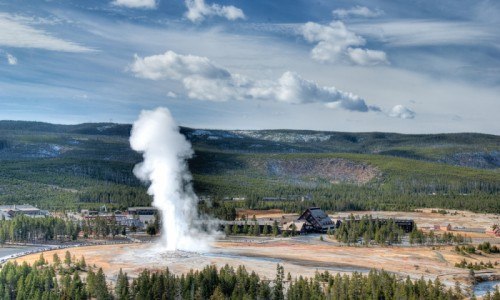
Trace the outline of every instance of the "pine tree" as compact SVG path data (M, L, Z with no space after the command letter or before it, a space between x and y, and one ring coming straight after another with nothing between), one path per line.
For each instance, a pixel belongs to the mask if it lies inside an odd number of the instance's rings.
M217 287L214 291L210 298L210 300L225 300L226 298L220 287L221 286L217 286Z
M86 280L87 284L87 288L89 293L92 297L96 297L96 275L92 269L93 268L89 268L87 275L87 279Z
M111 295L109 293L107 285L105 276L103 271L100 267L97 273L96 272L95 285L95 295L97 299L102 300L106 300L111 299Z
M275 278L273 290L273 295L272 299L275 300L284 300L283 286L284 272L284 267L278 264L277 267L276 280Z
M278 235L279 231L278 224L276 220L274 220L272 227L272 232L273 236L277 237L276 236Z
M232 231L234 235L237 235L239 233L239 229L237 224L234 224L232 227Z
M129 286L128 277L126 273L123 273L122 269L120 268L119 274L118 274L115 288L115 292L118 299L121 300L129 299Z
M269 233L269 229L267 225L264 225L263 228L262 234L265 236L267 236Z
M86 267L86 262L84 257L82 256L79 262L79 265L80 269L85 269Z
M65 258L64 263L68 266L70 266L72 262L72 260L71 255L69 251L66 251L65 254Z
M58 255L56 254L58 253L54 253L53 256L53 263L57 268L61 263L61 261Z

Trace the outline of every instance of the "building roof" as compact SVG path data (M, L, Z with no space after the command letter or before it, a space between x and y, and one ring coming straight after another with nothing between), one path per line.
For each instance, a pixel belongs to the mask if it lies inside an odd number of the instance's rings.
M218 223L225 225L237 225L242 226L246 224L246 225L250 226L255 224L255 221L251 220L246 220L248 221L242 220L235 220L233 221L221 221ZM275 221L273 220L269 220L257 219L257 224L262 226L265 225L271 226L273 225Z
M13 205L0 205L0 210L3 211L38 211L41 209L38 209L38 208L28 204L23 204L21 205L15 204Z
M317 230L327 229L330 227L334 226L334 223L330 217L322 210L318 207L311 207L307 209L306 209L298 219L298 221L306 221L311 224L314 228L319 229Z
M288 231L292 231L293 224L295 224L295 231L297 232L301 232L304 228L306 226L306 222L304 221L293 221L291 222L285 223L283 226L283 230Z
M130 207L129 206L128 211L141 210L159 210L155 207L151 207L153 206L149 207Z

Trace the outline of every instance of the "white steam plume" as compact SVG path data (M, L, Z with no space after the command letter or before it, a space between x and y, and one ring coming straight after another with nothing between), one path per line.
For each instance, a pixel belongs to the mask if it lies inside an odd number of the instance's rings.
M138 119L133 125L130 140L132 149L143 154L144 161L135 166L134 173L139 179L151 183L147 192L154 197L153 205L160 210L162 219L162 246L168 251L182 250L187 251L205 251L209 248L207 238L192 226L197 217L197 204L198 200L193 190L191 182L192 178L187 166L186 160L193 156L191 145L181 133L169 110L165 108L158 108L152 111L142 111Z

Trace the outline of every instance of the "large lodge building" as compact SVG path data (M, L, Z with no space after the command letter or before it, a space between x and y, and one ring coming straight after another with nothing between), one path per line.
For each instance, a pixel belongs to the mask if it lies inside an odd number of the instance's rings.
M299 217L293 220L286 220L288 221L279 220L279 226L281 231L293 231L299 234L316 233L326 233L330 230L334 230L340 226L344 222L350 222L350 220L338 219L335 221L330 218L320 207L309 207ZM395 224L401 228L407 233L412 231L415 226L414 221L409 219L394 219ZM243 221L230 221L222 222L221 227L222 229L226 226L237 226L241 229L246 225L253 225L253 221ZM261 229L265 226L272 226L275 220L256 220ZM388 219L382 219L378 218L379 223L383 224L389 221ZM361 221L359 219L352 220L355 222Z

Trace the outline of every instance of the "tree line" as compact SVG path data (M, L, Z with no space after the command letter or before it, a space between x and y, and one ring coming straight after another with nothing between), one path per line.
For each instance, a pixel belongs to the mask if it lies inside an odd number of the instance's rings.
M16 215L13 219L9 220L4 219L0 220L0 244L4 244L7 242L30 242L34 243L39 242L44 242L54 240L58 240L62 241L67 240L76 240L80 229L79 225L71 221L67 221L60 218L50 216L42 218L34 218L23 215Z
M464 236L460 234L454 234L450 232L445 232L441 234L435 234L432 230L427 233L419 229L415 226L413 230L409 235L409 240L410 244L429 245L457 244L472 243L472 238Z
M119 299L176 299L245 300L250 299L261 300L299 300L384 299L437 299L456 300L465 298L465 293L458 284L453 288L447 288L437 278L433 281L424 279L412 280L408 277L404 278L384 271L371 270L368 274L354 273L350 275L331 274L327 271L322 273L318 272L313 278L292 278L290 274L286 276L283 266L277 265L275 278L271 280L263 279L254 272L249 272L243 265L236 268L227 265L219 269L211 264L200 270L192 271L178 276L167 269L160 271L143 270L136 278L132 279L120 269L114 285L109 284L102 269L86 264L84 258L76 259L67 251L63 260L54 254L53 262L49 264L43 255L32 265L7 262L0 271L0 299L100 299L104 300ZM500 293L497 289L488 299L500 300Z
M425 232L417 228L415 223L413 229L409 234L405 234L402 228L396 224L394 219L380 220L369 215L363 215L360 219L356 219L352 213L337 229L328 231L327 235L332 236L340 242L348 244L360 244L367 245L374 243L381 245L399 244L403 242L403 237L407 236L410 244L427 245L452 244L463 244L471 241L470 237L468 238L460 234L455 235L449 232L445 232L441 234L435 234L434 231ZM483 247L489 251L495 248L485 244Z
M404 231L395 223L394 219L390 219L382 221L377 218L373 219L371 215L364 215L357 221L352 213L347 220L342 222L340 226L333 232L329 231L329 235L333 235L338 241L348 244L357 243L361 241L365 246L373 242L381 245L394 244L400 244L404 235Z

